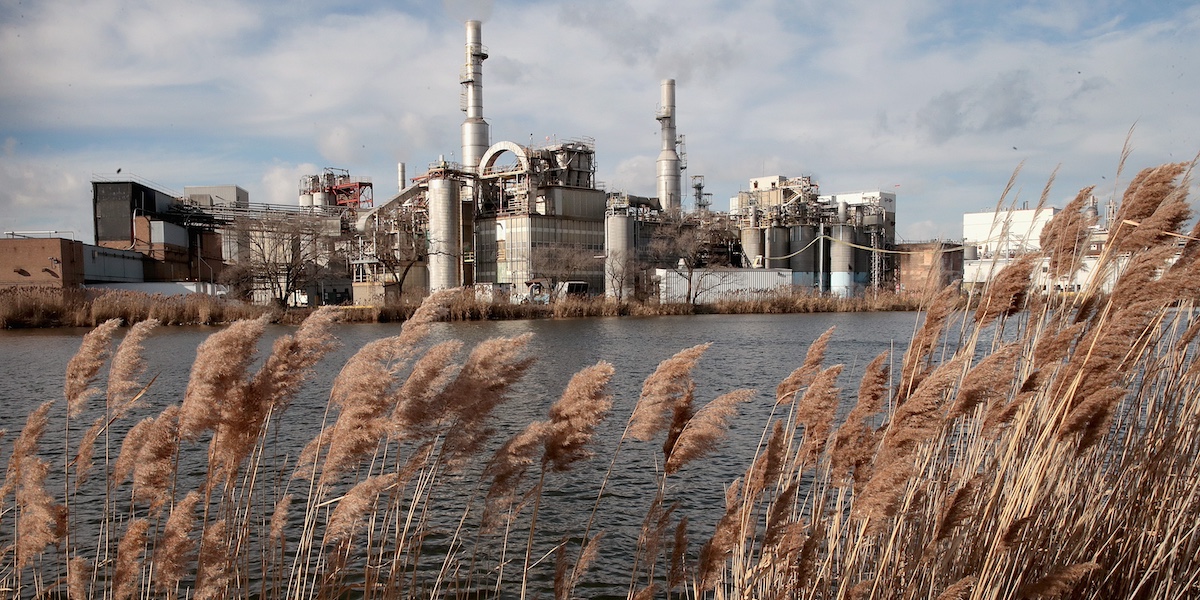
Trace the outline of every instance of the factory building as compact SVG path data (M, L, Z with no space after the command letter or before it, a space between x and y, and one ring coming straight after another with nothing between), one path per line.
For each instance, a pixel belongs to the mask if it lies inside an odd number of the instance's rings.
M401 295L470 285L491 298L529 299L562 288L621 299L659 297L669 302L682 284L688 301L708 300L722 293L788 288L845 296L894 286L895 195L882 191L822 196L811 177L758 177L734 199L730 214L710 212L702 176L692 176L697 211L682 211L683 139L678 133L675 80L661 80L655 117L662 131L656 164L656 198L606 192L596 179L596 141L585 137L547 141L545 146L493 140L483 107L483 63L488 57L479 21L468 21L460 82L462 89L461 163L439 159L411 179L398 164L398 193L377 204L370 180L333 167L301 178L295 206L254 205L238 186L194 186L178 197L132 179L93 182L97 246L116 252L135 252L146 258L143 280L217 281L227 263L252 270L257 299L313 304L344 301L352 295L356 304L379 304ZM703 281L722 281L702 296Z
M900 293L922 293L939 290L963 279L963 261L964 253L962 244L941 241L897 243L896 276L896 291Z
M428 289L435 290L472 285L497 297L529 297L569 278L597 292L603 288L606 193L595 182L595 141L585 138L556 141L542 146L524 145L509 141L491 142L489 125L484 117L482 63L488 57L478 20L466 23L465 62L460 79L465 117L462 127L461 164L439 159L424 173L413 178L411 187L400 174L401 190L395 197L362 214L357 223L362 250L354 259L356 303L372 303L400 292L387 289L409 284L388 263L427 268ZM423 251L411 252L418 245Z
M92 181L96 247L135 252L147 258L143 265L145 281L201 281L215 284L224 267L221 238L215 229L216 223L206 214L186 209L177 197L152 187L149 183L129 177L111 179L97 177Z
M790 268L796 287L843 297L860 294L869 288L879 289L890 288L894 279L895 221L895 193L876 191L820 195L817 183L809 176L795 177L772 176L750 179L748 190L741 191L731 202L731 215L739 220L743 268Z

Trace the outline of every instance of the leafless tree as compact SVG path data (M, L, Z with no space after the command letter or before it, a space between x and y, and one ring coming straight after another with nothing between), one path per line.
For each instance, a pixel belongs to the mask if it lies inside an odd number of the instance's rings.
M720 251L728 246L727 232L719 228L706 226L702 223L680 219L672 219L662 223L652 235L648 251L651 262L660 268L673 271L687 281L686 302L694 304L703 293L722 283L724 278L719 271L712 271L713 267L729 267L728 253Z
M553 291L558 283L575 280L592 280L591 274L601 269L603 258L595 256L594 252L575 245L563 244L533 248L531 258L531 274L533 278L548 279Z
M284 306L295 293L332 274L331 263L337 266L336 247L342 239L340 219L288 212L277 212L238 217L226 228L232 235L245 236L247 253L240 264L252 274L257 289L266 291L274 304Z

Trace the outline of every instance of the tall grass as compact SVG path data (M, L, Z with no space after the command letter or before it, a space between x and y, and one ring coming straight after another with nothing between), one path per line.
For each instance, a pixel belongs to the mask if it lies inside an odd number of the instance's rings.
M65 289L31 286L0 288L0 328L53 327L93 327L111 319L119 319L130 324L152 319L170 325L228 323L239 319L256 318L270 311L266 307L200 294L175 295L169 296L122 290Z
M704 403L691 377L708 345L681 350L648 376L603 480L596 484L594 510L573 536L549 546L535 535L551 483L592 458L593 436L613 405L608 384L619 375L605 362L582 368L547 414L505 440L493 440L493 417L531 363L525 337L487 340L465 353L460 341L429 343L429 324L452 310L454 292L435 294L406 321L399 335L369 343L352 356L333 383L320 433L304 448L277 448L274 435L310 369L330 350L334 309L318 310L257 363L254 354L265 320L242 320L201 344L182 403L132 426L117 427L148 386L138 360L140 341L154 324L127 335L108 361L115 321L89 333L68 369L65 402L41 404L14 438L0 498L0 588L21 597L374 598L578 596L605 542L607 488L626 444L650 442L661 446L655 493L646 498L630 574L618 584L632 598L1183 598L1200 593L1200 367L1195 357L1200 321L1191 301L1200 290L1200 230L1183 235L1190 164L1144 170L1131 184L1090 288L1071 296L1040 296L1030 280L1038 259L1014 262L963 312L955 289L929 295L923 322L903 356L878 356L857 385L856 404L839 421L843 366L824 364L836 330L814 340L803 362L777 386L755 459L726 488L710 534L696 540L674 485L716 448L749 390L733 390ZM1055 268L1069 274L1080 265L1080 222L1074 206L1052 221L1042 241ZM67 439L60 461L40 445L52 410L65 416ZM81 526L77 517L85 503L104 514L98 527ZM191 456L201 465L199 478L179 472ZM103 461L99 477L87 477L92 460ZM95 384L109 363L107 390Z

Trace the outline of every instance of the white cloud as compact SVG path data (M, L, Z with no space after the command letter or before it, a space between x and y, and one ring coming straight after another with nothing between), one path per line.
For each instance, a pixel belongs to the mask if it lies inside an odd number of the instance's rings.
M863 0L833 5L807 0L695 1L682 10L669 0L500 4L453 0L433 9L386 3L316 5L228 0L207 3L97 0L81 4L26 3L0 17L0 133L5 158L0 173L0 219L7 228L42 228L56 218L90 230L89 174L119 167L178 189L191 184L234 183L248 189L254 202L295 202L297 179L325 165L346 168L391 189L397 160L414 175L440 155L459 155L459 73L463 60L463 15L486 19L482 36L491 56L484 64L484 110L496 141L590 136L597 142L598 179L634 194L652 195L660 132L654 117L662 77L676 78L680 133L687 137L689 175L702 174L716 199L732 197L752 176L814 174L827 193L899 184L899 229L905 238L952 237L961 226L961 211L993 204L1013 169L1022 162L1022 194L1035 200L1051 170L1061 164L1054 198L1069 198L1081 186L1111 182L1127 129L1136 123L1130 169L1169 160L1189 160L1200 148L1200 63L1200 8L1148 12L1131 3L1110 8L1083 3L1000 11L990 5L962 8L921 0L882 4Z

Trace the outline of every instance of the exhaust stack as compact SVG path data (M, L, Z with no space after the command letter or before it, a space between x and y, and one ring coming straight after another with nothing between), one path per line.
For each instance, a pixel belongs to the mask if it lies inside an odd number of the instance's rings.
M490 137L489 126L483 117L482 63L488 56L486 49L481 42L481 21L473 20L466 22L465 64L460 78L462 86L462 110L467 114L462 126L462 163L467 172L476 173L481 159L490 145Z
M678 213L681 209L681 160L676 149L677 139L675 113L675 79L664 79L661 85L661 106L656 118L660 122L662 139L661 151L657 160L657 192L661 206L669 212Z

